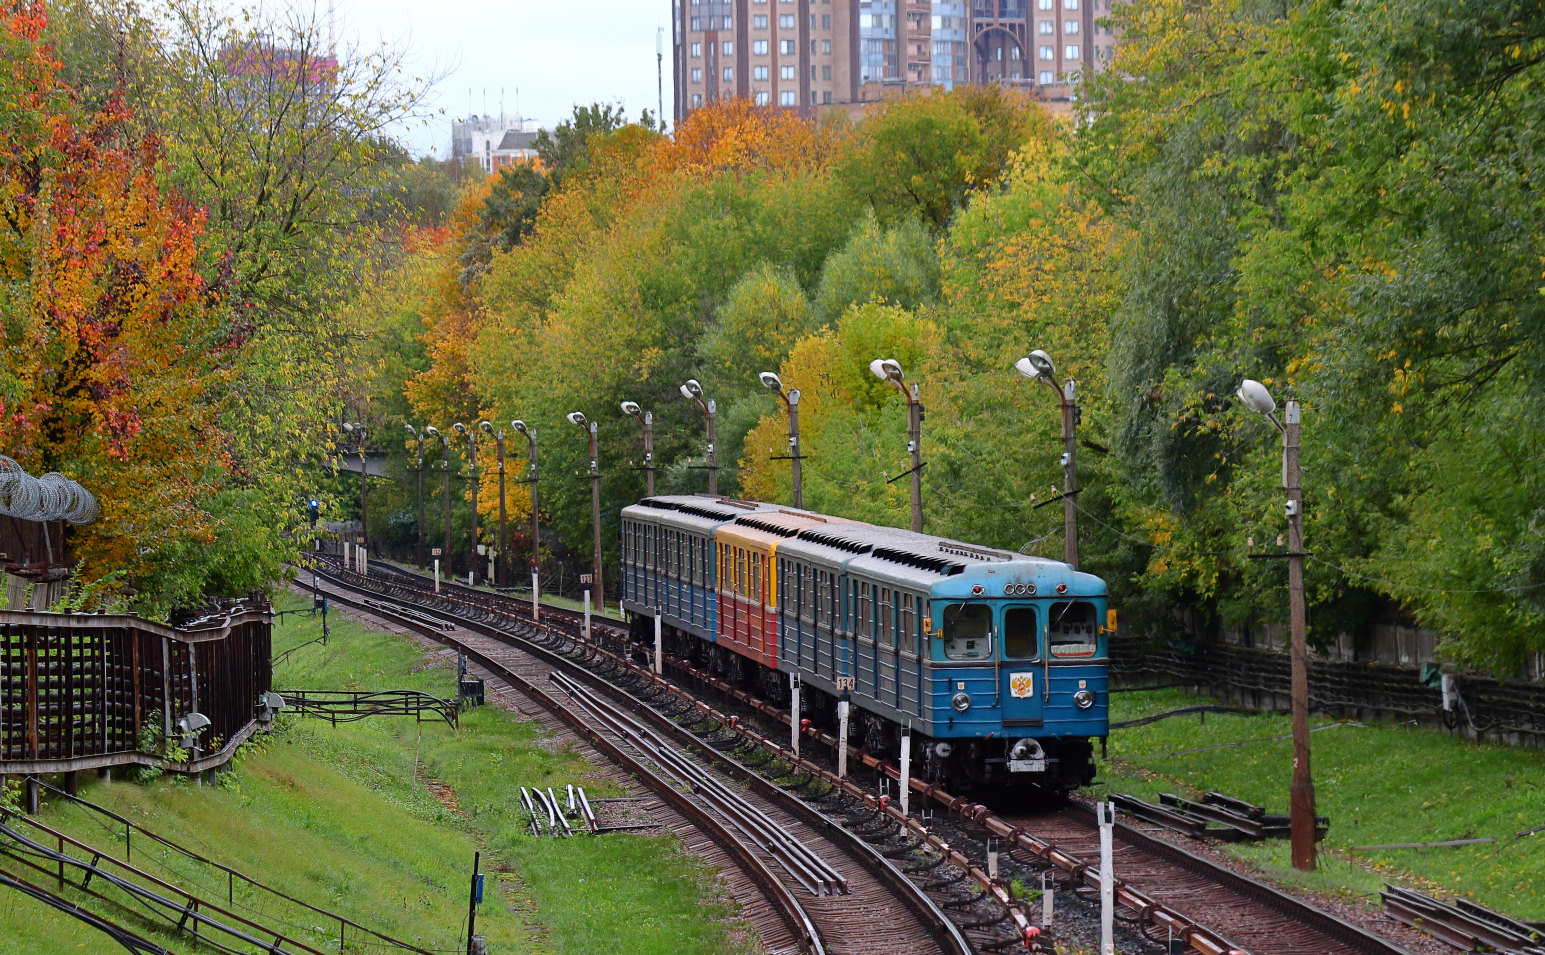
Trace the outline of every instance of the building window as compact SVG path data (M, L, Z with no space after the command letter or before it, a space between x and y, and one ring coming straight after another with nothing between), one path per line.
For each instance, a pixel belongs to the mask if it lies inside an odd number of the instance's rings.
M733 82L734 74L733 68L729 67L725 67L723 70L723 79L725 83Z
M791 90L780 91L780 105L787 106L792 106L797 105L796 92Z
M1010 59L1016 61L1020 60L1020 49L1017 45L1010 50Z
M1041 71L1039 74L1039 82L1043 85L1050 85L1054 83L1055 79L1053 71Z
M753 15L753 29L764 30L768 28L768 15L764 14Z
M1046 61L1054 60L1054 48L1048 45L1044 45L1039 47L1038 55L1041 60Z
M816 105L819 103L819 95L817 91L813 90L810 93L810 105Z
M702 30L702 18L696 17L690 18L690 31L698 32Z
M727 30L731 30L733 27L733 18L727 15L722 18L722 29ZM1065 2L1072 2L1076 4L1076 0L1065 0Z
M724 57L732 57L734 52L733 42L729 41L722 42L722 51Z
M791 55L795 55L795 41L791 40L780 40L779 48L780 54Z
M1055 33L1055 25L1054 21L1046 20L1041 20L1038 24L1038 33L1041 35L1051 35Z
M701 56L701 42L694 42L690 44L690 57L697 58Z
M768 53L768 41L764 40L754 40L752 49L753 55L764 56Z
M831 30L831 19L830 15L822 15L822 30Z
M756 91L754 98L755 105L760 106L767 106L770 102L770 94L766 91Z
M702 82L702 68L693 68L691 71L691 81L696 84Z
M1065 34L1077 34L1079 31L1079 21L1075 20L1068 20L1064 22L1063 29Z
M795 18L793 14L781 14L779 17L779 29L795 29Z
M833 101L833 95L831 91L824 91L823 94L823 103L827 104L831 104Z
M1038 0L1038 9L1043 10L1050 10L1054 9L1054 0Z
M818 79L818 69L816 65L812 64L810 68L811 80L814 81Z
M831 42L828 38L827 40L821 40L821 53L825 55L830 55L832 51Z
M692 93L692 108L700 108L702 104L703 98L701 93Z
M780 67L780 78L784 80L792 80L796 79L795 71L796 67L792 65L784 65Z
M822 81L831 81L832 77L831 72L832 74L831 66L827 65L822 67Z
M765 81L769 79L769 68L764 65L753 66L753 79Z
M1080 47L1075 44L1065 45L1064 57L1066 60L1073 61L1079 60L1080 56Z
M1063 8L1066 10L1079 10L1079 0L1063 0Z

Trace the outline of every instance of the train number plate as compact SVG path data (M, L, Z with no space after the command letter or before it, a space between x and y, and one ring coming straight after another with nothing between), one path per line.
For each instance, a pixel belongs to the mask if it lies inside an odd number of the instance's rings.
M1010 760L1008 763L1009 772L1044 772L1046 769L1046 760L1044 759Z
M855 678L850 676L836 678L836 687L838 691L851 691L855 689Z

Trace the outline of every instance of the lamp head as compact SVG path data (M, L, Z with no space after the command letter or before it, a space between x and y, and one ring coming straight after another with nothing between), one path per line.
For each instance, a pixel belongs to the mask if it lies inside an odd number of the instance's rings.
M1238 397L1245 406L1251 410L1266 415L1272 415L1276 409L1276 404L1269 391L1260 381L1245 379L1236 393Z
M1033 351L1026 357L1019 360L1015 365L1015 369L1023 376L1031 379L1042 378L1049 380L1055 373L1055 366L1050 356L1043 350L1038 349Z
M481 430L491 435L494 434L494 429L491 423L487 420L481 420L478 425Z
M874 359L869 366L871 372L879 379L883 381L893 381L900 382L903 377L903 372L899 363L894 359Z
M630 401L623 401L620 405L621 410L627 415L637 417L641 414L641 408L636 402Z
M425 428L425 433L431 436L440 436L441 432L436 426L430 425Z
M781 380L777 374L769 371L760 373L758 377L762 385L775 393L781 394L783 390L783 386Z
M570 422L582 428L586 428L587 420L585 416L581 413L576 411L567 414L566 419Z
M348 433L352 433L355 429L355 425L352 423L346 423L348 422L342 424L341 428L343 432Z
M700 383L695 379L689 379L680 386L680 391L683 396L690 399L696 399L701 397L702 393L702 389Z
M421 437L417 429L411 424L404 424L404 428L406 432L418 438Z
M466 434L467 428L463 423L459 422L454 422L451 428L458 433Z
M526 423L520 419L515 419L511 421L511 427L515 430L522 433L528 433L528 429Z

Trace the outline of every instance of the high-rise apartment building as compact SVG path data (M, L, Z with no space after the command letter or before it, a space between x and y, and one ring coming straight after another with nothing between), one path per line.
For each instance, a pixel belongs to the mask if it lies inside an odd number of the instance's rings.
M738 97L811 115L830 105L854 110L909 89L965 83L1008 85L1056 105L1069 103L1075 77L1106 62L1115 38L1096 24L1111 0L673 0L675 112L676 121L715 99Z

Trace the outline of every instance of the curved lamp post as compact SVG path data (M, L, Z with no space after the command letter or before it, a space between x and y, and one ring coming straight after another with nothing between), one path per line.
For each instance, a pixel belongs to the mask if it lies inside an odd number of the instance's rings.
M507 576L504 566L507 550L505 488L504 430L500 429L496 432L490 421L482 420L479 424L479 428L494 438L496 445L499 489L498 493L499 509L499 527L497 539L497 548L494 558L492 582L495 587L503 585Z
M789 431L789 458L792 464L792 507L803 508L802 489L802 456L799 444L798 409L800 394L799 389L785 390L779 376L771 371L759 373L760 383L780 398L786 406Z
M705 399L700 383L695 379L690 379L680 386L680 391L683 396L695 401L700 407L705 415L707 435L707 469L709 473L708 493L713 496L717 496L717 465L715 435L716 403L711 399Z
M651 497L655 496L655 468L653 450L652 419L652 412L644 412L636 402L630 401L623 401L620 406L621 410L626 414L639 420L643 429L644 443L645 466L647 485L647 495Z
M422 569L424 565L424 533L423 478L423 440L425 435L411 424L405 424L404 429L416 439L417 501L417 515L416 528L417 534L416 557L416 566Z
M1037 349L1015 363L1014 369L1024 377L1044 383L1057 395L1061 409L1061 431L1064 448L1061 460L1064 471L1065 562L1076 569L1078 562L1078 543L1076 517L1076 496L1078 492L1076 476L1076 447L1075 430L1079 418L1076 399L1076 384L1073 378L1067 378L1060 390L1053 380L1055 369L1053 361L1045 351Z
M895 359L874 359L869 366L871 372L882 381L887 381L895 385L907 401L908 417L908 446L911 457L911 529L919 534L922 530L921 473L922 468L920 431L923 414L923 408L919 400L919 385L914 381L909 390L905 382L902 368Z
M355 422L342 424L342 430L346 433L357 433L359 438L360 478L360 519L361 527L359 544L368 547L367 501L366 492L366 448L367 428L363 423Z
M449 453L449 436L444 434L436 427L431 425L425 428L425 434L434 437L439 437L442 443L443 499L443 543L442 554L445 562L446 576L450 578L450 555L451 519Z
M531 546L530 569L532 580L532 592L533 620L540 620L539 559L539 509L538 486L538 459L536 433L523 420L515 419L510 422L511 429L527 436L529 450L529 477L531 505Z
M477 563L477 512L479 489L477 474L475 440L475 431L458 422L452 425L453 430L467 437L469 444L469 478L471 485L471 541L469 553L469 585L474 582Z
M580 412L571 412L565 418L588 434L592 493L593 551L593 585L598 604L604 607L604 597L602 571L601 528L600 509L600 473L598 469L597 444L597 424L589 420Z
M1288 400L1285 409L1285 424L1275 416L1276 404L1265 385L1246 378L1236 393L1246 407L1267 417L1283 436L1283 481L1287 495L1285 507L1288 523L1288 545L1290 612L1291 705L1293 748L1293 768L1290 792L1290 826L1292 862L1296 869L1310 870L1316 869L1315 818L1315 797L1310 765L1308 710L1306 623L1302 518L1302 493L1299 454L1300 407L1296 400Z

